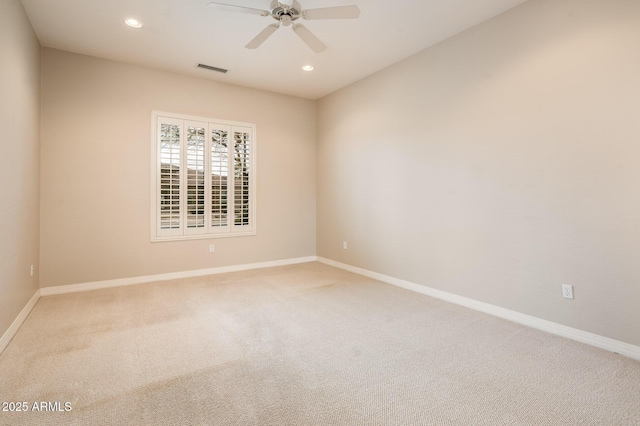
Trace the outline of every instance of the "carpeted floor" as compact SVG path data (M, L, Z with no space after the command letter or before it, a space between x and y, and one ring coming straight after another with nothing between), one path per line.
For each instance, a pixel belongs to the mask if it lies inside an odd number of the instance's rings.
M516 425L640 425L640 362L316 263L306 264L46 297L42 297L0 359L0 403L26 402L29 412L0 412L0 425ZM55 411L33 411L35 405Z

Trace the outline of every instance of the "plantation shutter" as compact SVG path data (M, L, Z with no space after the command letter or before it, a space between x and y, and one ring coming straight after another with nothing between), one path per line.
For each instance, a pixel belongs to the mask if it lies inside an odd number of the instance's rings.
M234 139L234 220L233 227L237 230L244 228L251 229L252 225L252 219L250 216L250 210L251 197L250 178L253 171L251 168L251 161L253 153L251 151L251 129L234 127L233 131Z
M156 165L155 206L155 230L151 240L202 238L217 236L251 235L255 234L254 171L254 127L209 121L191 120L187 116L177 117L154 115L156 119L156 147L154 153Z
M206 229L205 212L205 193L207 177L208 173L205 167L205 161L207 149L207 123L185 121L186 145L186 160L185 174L184 178L186 182L186 210L185 208L186 222L185 234L196 234L201 233Z
M182 120L178 120L162 117L158 121L157 133L159 140L158 146L159 150L158 175L159 181L157 185L158 215L158 236L182 235L181 183L182 153Z
M210 138L211 144L210 157L211 191L210 195L211 205L210 215L211 215L211 233L228 233L230 230L229 217L229 190L228 186L229 178L229 173L232 169L229 156L229 141L230 127L213 123L210 123Z

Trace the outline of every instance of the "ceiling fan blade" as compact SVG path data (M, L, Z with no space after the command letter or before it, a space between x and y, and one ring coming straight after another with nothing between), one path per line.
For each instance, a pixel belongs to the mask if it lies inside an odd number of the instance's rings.
M245 46L248 49L255 49L259 47L269 37L279 28L279 24L271 24L264 29L253 39Z
M314 52L319 53L325 50L326 46L312 33L302 24L293 25L292 29Z
M350 6L343 6L322 8L303 10L301 13L303 18L309 20L332 19L354 19L359 17L360 13L360 9L355 4Z
M264 10L258 9L222 3L216 2L209 2L208 5L210 7L214 7L218 9L231 11L233 12L237 12L253 14L263 16L269 16L271 12Z

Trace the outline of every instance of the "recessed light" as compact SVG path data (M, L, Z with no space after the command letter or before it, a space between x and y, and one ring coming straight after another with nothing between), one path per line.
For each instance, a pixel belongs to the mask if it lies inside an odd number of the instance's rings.
M135 28L140 28L142 27L142 23L138 20L134 18L129 18L125 20L125 23L129 26Z
M301 68L305 71L313 71L314 69L315 68L311 65L305 65Z

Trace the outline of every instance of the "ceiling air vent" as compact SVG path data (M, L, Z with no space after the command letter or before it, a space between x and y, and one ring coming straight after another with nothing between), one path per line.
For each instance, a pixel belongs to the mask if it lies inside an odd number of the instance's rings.
M226 69L220 68L204 64L198 64L197 67L201 68L226 74L229 71Z

